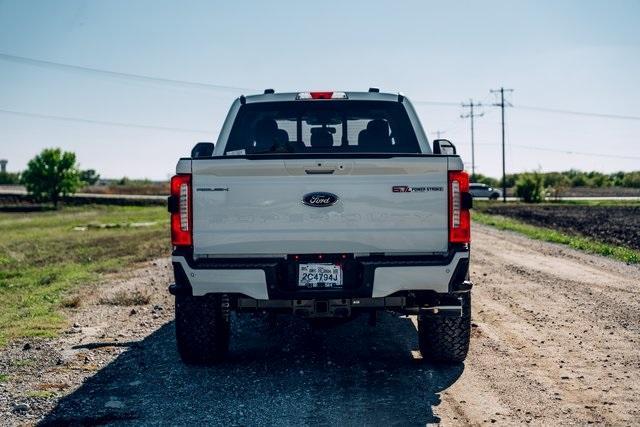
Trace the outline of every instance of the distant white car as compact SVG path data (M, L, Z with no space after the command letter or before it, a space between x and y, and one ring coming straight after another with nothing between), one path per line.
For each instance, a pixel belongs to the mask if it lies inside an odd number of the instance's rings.
M491 200L496 200L503 195L502 194L501 190L494 188L482 183L471 183L469 189L470 194L475 198L488 198Z

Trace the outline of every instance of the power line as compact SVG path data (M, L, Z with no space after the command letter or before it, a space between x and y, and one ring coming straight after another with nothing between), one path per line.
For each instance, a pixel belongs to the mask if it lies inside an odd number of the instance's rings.
M27 64L35 66L53 68L71 71L75 71L126 79L140 81L158 83L209 90L249 91L257 90L256 89L232 86L182 80L164 78L132 73L119 72L89 67L75 65L32 58L2 53L0 53L0 59L11 62Z
M459 116L457 116L454 120L448 123L448 125L444 126L444 130L441 130L441 133L450 133L454 130L458 128L463 122Z
M614 158L626 160L640 160L640 156L627 156L619 155L588 152L569 150L555 149L542 147L538 147L518 144L510 144L509 147L512 147L526 149L541 151L552 152L575 155L579 155L597 157ZM498 143L478 143L475 145L486 146L492 146L501 145Z
M506 178L505 155L505 105L504 92L513 92L513 89L505 89L502 87L498 90L490 90L490 93L500 93L500 102L492 105L501 107L501 117L502 139L502 181L503 199L503 203L506 203ZM512 104L507 103L508 107Z
M604 157L621 159L630 160L640 160L640 156L626 156L610 154L604 154L588 152L583 152L570 150L548 149L550 148L528 146L515 144L511 144L510 146L515 147L534 150L543 151L562 153L568 154L589 156L600 157Z
M258 89L252 88L192 81L165 78L133 73L120 72L96 68L45 60L22 56L3 53L0 53L0 60L42 67L55 68L70 71L76 71L108 76L118 78L188 87L209 90L225 90L238 92L247 91L258 91ZM543 107L520 105L513 106L519 109L552 113L626 120L640 120L640 116L624 115L590 112L585 112ZM440 106L459 107L459 103L450 101L413 100L413 104Z
M602 118L608 119L631 120L640 120L640 116L626 115L592 112L577 111L553 108L541 107L515 104L510 107L522 110L526 110L543 112L557 114L571 115ZM430 101L412 100L413 104L424 105L442 106L449 107L459 107L459 103L444 101ZM483 104L485 101L481 101Z
M459 107L461 105L457 102L439 101L415 100L414 100L410 101L414 104L423 105L445 106Z
M482 117L485 113L474 113L474 106L479 107L483 104L479 103L474 104L473 100L471 98L468 104L462 103L462 107L469 108L469 113L465 115L460 115L461 118L470 118L471 144L471 158L472 172L471 179L474 180L475 178L475 160L474 137L474 117Z
M640 116L621 115L601 113L583 112L567 110L551 108L530 106L519 105L515 104L514 108L526 110L537 111L551 113L574 115L581 116L596 117L613 119L632 120L640 120Z
M210 134L214 131L205 130L182 128L160 126L130 123L107 121L97 120L84 118L52 115L10 110L0 109L0 113L21 116L63 121L80 122L84 123L133 128L147 129L168 131L177 132L182 132L208 134Z

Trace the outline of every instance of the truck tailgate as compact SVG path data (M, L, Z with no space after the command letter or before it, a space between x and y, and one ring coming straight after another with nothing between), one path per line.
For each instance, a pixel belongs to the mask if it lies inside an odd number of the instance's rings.
M192 161L193 203L193 240L195 256L267 256L315 253L388 253L399 254L448 252L447 157L402 157L377 159L295 160L201 159ZM338 200L331 206L320 207L304 205L303 198L313 192L332 193Z

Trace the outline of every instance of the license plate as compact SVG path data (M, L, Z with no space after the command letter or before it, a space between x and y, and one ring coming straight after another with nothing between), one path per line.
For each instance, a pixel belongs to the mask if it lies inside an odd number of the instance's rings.
M342 272L340 266L332 264L315 264L299 264L299 270L298 283L299 287L316 289L317 288L338 288L342 287Z

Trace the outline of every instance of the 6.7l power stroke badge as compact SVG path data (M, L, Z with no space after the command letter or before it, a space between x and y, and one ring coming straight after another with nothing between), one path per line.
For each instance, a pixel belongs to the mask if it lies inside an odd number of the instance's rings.
M421 192L436 191L442 191L445 189L440 186L422 186L418 187L402 186L392 186L392 192L397 193Z

